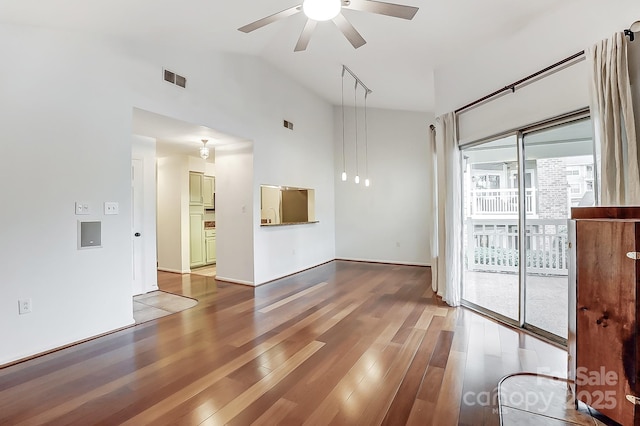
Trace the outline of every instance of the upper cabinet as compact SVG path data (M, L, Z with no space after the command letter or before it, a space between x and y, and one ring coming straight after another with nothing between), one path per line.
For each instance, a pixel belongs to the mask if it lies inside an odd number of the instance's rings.
M204 208L207 209L215 210L215 178L211 176L203 176L203 188L202 193Z
M203 196L203 176L201 173L191 172L189 174L189 201L190 205L202 205L204 201Z
M211 176L205 176L201 173L195 172L189 172L189 201L190 205L197 205L202 206L206 209L211 210L215 210L215 178Z

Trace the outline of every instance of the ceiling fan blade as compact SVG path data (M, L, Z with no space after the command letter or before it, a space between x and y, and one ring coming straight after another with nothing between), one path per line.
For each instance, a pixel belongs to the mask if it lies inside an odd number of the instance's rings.
M356 49L367 43L364 39L360 34L346 18L340 13L332 20L352 45Z
M317 25L317 21L310 19L308 19L302 32L296 45L294 49L295 52L302 51L306 50L310 40L312 34Z
M416 7L370 0L349 0L348 4L344 4L343 7L349 9L362 11L379 14L410 20L413 18L419 9Z
M265 26L271 23L276 21L293 15L300 12L302 10L301 5L297 5L261 19L260 19L237 29L243 32L248 33Z

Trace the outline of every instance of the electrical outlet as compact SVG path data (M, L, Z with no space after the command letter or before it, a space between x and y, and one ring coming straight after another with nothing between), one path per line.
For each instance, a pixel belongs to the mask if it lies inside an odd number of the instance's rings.
M32 313L32 300L30 299L19 299L18 302L18 309L19 315L29 314Z

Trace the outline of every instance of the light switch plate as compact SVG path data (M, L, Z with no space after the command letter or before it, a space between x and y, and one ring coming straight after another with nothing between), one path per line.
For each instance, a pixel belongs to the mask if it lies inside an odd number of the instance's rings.
M119 203L117 202L105 202L104 205L104 214L107 215L118 215L119 213Z
M88 203L82 202L75 202L75 214L78 215L89 215L90 213L90 208Z

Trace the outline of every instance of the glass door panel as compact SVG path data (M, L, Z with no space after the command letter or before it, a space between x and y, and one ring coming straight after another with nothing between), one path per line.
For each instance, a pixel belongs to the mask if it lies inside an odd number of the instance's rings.
M526 326L532 326L547 333L566 339L568 327L568 276L567 263L568 259L567 220L572 206L595 206L592 124L590 120L586 119L523 135L524 146L525 173L531 173L531 178L527 177L525 188L525 230L526 264L524 320Z
M520 298L518 264L519 260L518 249L519 242L518 227L519 206L518 201L518 156L516 135L512 135L463 150L463 199L464 213L463 274L462 297L466 302L515 322L519 321Z

